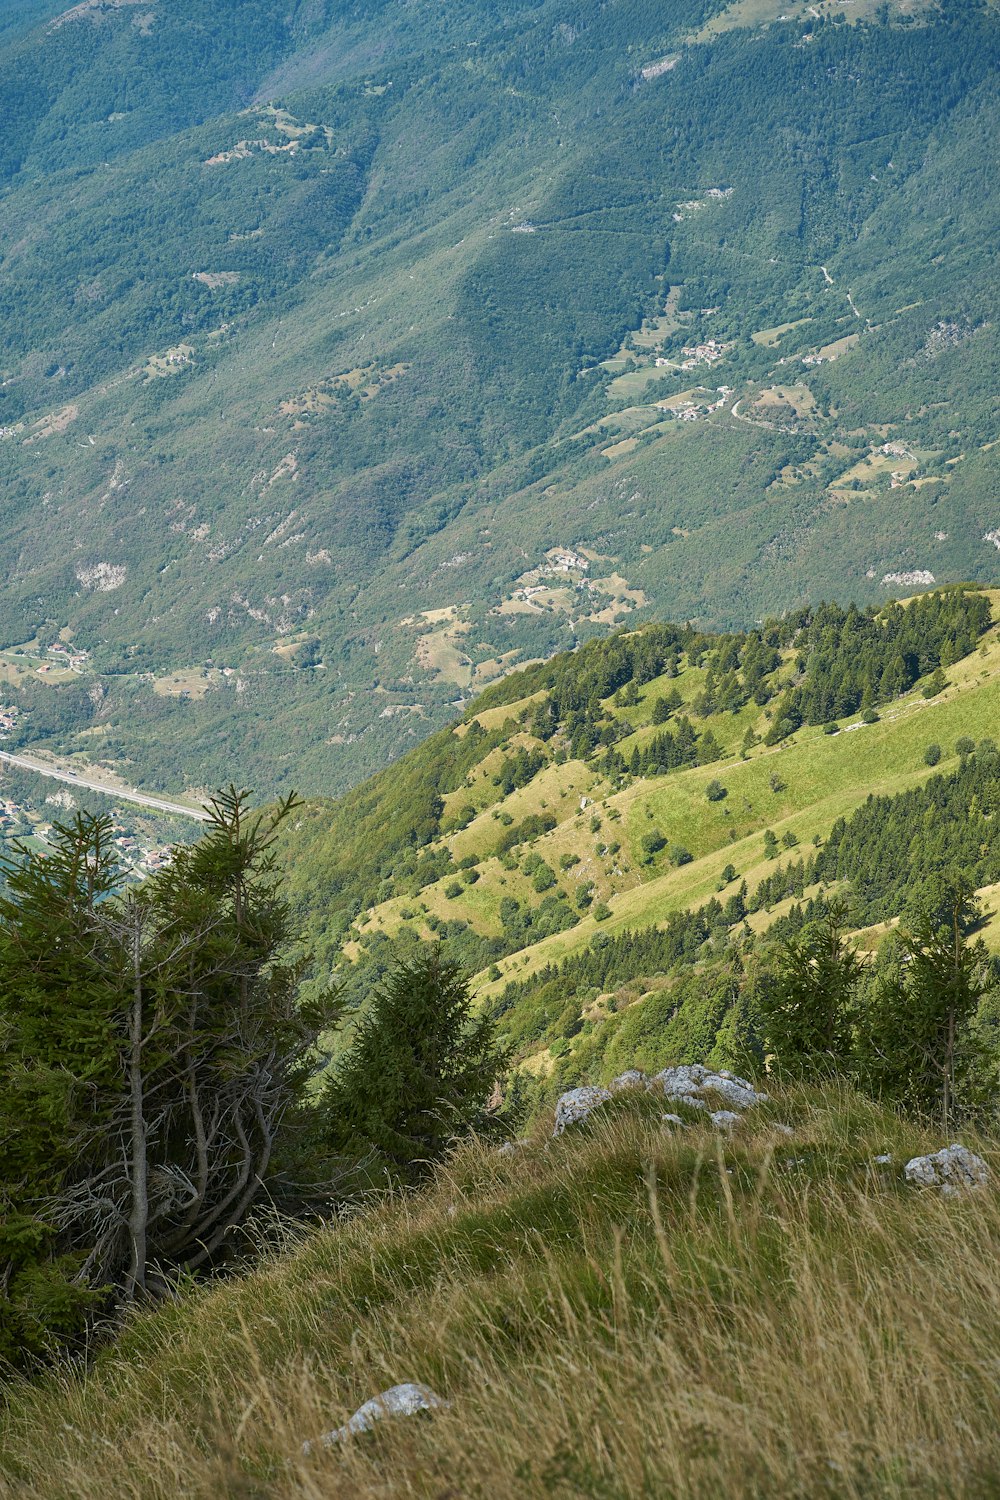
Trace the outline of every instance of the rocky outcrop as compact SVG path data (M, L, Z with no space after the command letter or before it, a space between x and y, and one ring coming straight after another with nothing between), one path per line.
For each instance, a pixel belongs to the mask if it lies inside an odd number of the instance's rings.
M764 1093L757 1091L750 1082L724 1070L714 1071L699 1063L668 1068L651 1078L638 1069L630 1069L615 1078L608 1088L586 1086L573 1089L562 1094L557 1102L553 1135L558 1136L570 1125L586 1121L594 1111L618 1093L630 1090L661 1090L666 1101L705 1111L718 1129L729 1129L737 1122L743 1111L769 1097ZM684 1124L677 1114L665 1114L662 1118L670 1123ZM724 1101L728 1108L712 1111L712 1102Z
M665 1069L653 1079L661 1085L665 1096L672 1101L698 1105L706 1102L705 1095L714 1095L724 1100L731 1110L741 1111L767 1099L767 1094L756 1091L750 1082L724 1070L713 1071L700 1064L692 1064Z
M610 1085L610 1089L614 1093L635 1089L650 1089L651 1085L649 1078L644 1072L636 1069L630 1069L613 1079Z
M612 1097L611 1092L604 1088L585 1086L570 1090L561 1095L557 1103L553 1135L558 1136L570 1125L581 1123L588 1120L593 1111Z
M307 1455L317 1446L330 1447L353 1435L365 1433L381 1420L415 1415L420 1412L446 1408L451 1404L440 1398L427 1386L407 1381L393 1387L364 1403L343 1425L323 1435L313 1442L304 1442L302 1452Z
M905 1180L915 1186L935 1188L947 1195L955 1194L961 1190L985 1186L989 1179L989 1171L983 1159L959 1143L955 1143L933 1154L912 1158L904 1168Z

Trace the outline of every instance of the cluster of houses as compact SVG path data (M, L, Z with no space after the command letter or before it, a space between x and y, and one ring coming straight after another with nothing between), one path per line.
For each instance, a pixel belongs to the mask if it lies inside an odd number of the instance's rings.
M683 348L681 352L684 357L680 365L681 370L692 369L701 364L713 365L722 359L730 346L713 339L709 339L701 343Z
M556 549L548 554L548 564L539 571L546 573L568 574L573 571L579 571L586 572L590 565L589 560L576 552L566 549Z
M0 830L8 830L24 821L24 814L17 804L9 799L0 799Z
M732 392L732 388L728 386L717 387L718 399L714 401L698 401L688 398L678 404L676 400L655 403L666 416L682 421L697 421L721 409L726 403L726 399Z
M724 344L714 339L709 339L701 343L684 347L681 352L684 357L679 364L664 356L658 356L655 361L655 368L671 368L683 370L691 370L702 364L712 365L723 359L731 344Z
M60 664L68 667L76 671L81 671L87 667L89 660L89 652L82 648L70 646L62 642L56 642L48 648L48 655L53 658Z
M117 850L138 874L152 873L170 864L172 856L170 848L166 846L149 848L143 847L136 837L119 824L114 825L114 843Z
M20 709L15 706L0 705L0 738L8 736L17 726L20 716Z
M114 843L127 874L140 878L163 868L171 863L172 853L168 846L146 847L120 823L114 825ZM0 838L33 836L43 843L51 843L53 828L51 822L45 821L29 806L22 805L11 799L0 798ZM50 797L49 801L59 800Z
M559 547L548 550L544 563L522 576L525 582L511 594L512 599L530 602L538 596L549 591L552 586L547 580L555 577L568 578L575 573L586 573L591 565L589 559L571 549ZM575 587L582 588L582 583L578 580Z

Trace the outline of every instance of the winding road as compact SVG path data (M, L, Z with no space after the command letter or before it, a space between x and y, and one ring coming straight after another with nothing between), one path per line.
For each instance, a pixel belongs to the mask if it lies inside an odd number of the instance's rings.
M155 811L184 816L202 822L208 821L210 815L203 809L198 809L131 789L113 786L26 756L0 751L0 761L37 774L83 789L98 792L109 797L146 807Z

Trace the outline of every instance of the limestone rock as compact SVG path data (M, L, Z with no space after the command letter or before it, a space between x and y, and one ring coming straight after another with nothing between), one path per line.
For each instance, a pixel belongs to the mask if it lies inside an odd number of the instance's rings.
M317 1441L320 1446L330 1447L350 1436L366 1432L380 1420L414 1415L421 1411L447 1408L450 1404L425 1386L410 1381L392 1387L362 1405L344 1425L321 1436ZM303 1444L303 1453L308 1455L315 1445L308 1441Z
M983 1159L959 1143L954 1143L934 1154L912 1158L904 1167L905 1179L914 1186L935 1187L948 1194L954 1193L963 1188L973 1188L985 1185L989 1179L989 1171Z
M663 1123L674 1125L683 1128L687 1128L686 1122L676 1113L663 1113L662 1117Z
M727 1130L732 1129L739 1121L741 1117L738 1113L728 1110L714 1111L710 1115L711 1122L716 1128Z
M532 1144L531 1139L526 1137L507 1141L501 1144L497 1149L498 1154L503 1155L516 1155L529 1148Z
M631 1069L624 1072L613 1080L610 1085L611 1091L615 1093L638 1088L647 1089L651 1086L646 1074L636 1069Z
M583 1086L568 1091L562 1094L557 1102L553 1135L560 1135L568 1126L586 1121L594 1110L612 1097L608 1089L591 1086Z
M705 1094L712 1093L723 1099L732 1110L741 1111L767 1098L766 1094L759 1092L747 1081L725 1070L715 1072L700 1064L693 1064L664 1069L653 1081L661 1083L666 1097L672 1101L698 1104L703 1103Z

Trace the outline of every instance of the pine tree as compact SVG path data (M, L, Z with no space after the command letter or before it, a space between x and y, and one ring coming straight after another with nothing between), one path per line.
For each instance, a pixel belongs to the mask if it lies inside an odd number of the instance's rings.
M282 961L290 936L289 913L276 888L271 848L276 828L296 803L291 797L268 816L249 814L245 796L232 789L212 801L206 835L195 845L177 850L172 866L119 896L109 819L82 817L56 830L53 854L6 865L7 890L0 903L0 1131L5 1146L0 1171L0 1269L9 1293L0 1315L0 1346L4 1353L37 1351L77 1330L101 1287L127 1302L156 1294L174 1271L204 1266L220 1251L230 1227L242 1221L262 1189L283 1117L302 1090L315 1037L336 1015L328 996L307 1007L298 1003L299 966Z
M357 1029L353 1044L325 1090L322 1107L326 1117L329 1143L340 1155L366 1161L369 1179L414 1182L445 1154L452 1140L470 1131L483 1116L491 1092L507 1060L497 1043L494 1021L487 1013L472 1016L467 978L457 964L444 958L439 946L433 944L414 958L400 958L376 991Z
M953 884L943 921L941 911L931 911L898 939L904 960L881 978L861 1029L860 1044L867 1080L878 1095L940 1119L946 1133L962 1103L965 1087L978 1062L969 1025L987 988L981 947L968 943L967 936L974 904L971 892L960 883Z
M846 908L842 902L833 901L820 921L810 924L798 935L787 938L780 947L777 970L770 983L761 987L759 1002L768 1047L779 1070L786 1075L806 1076L842 1071L851 1055L852 1020L857 989L864 966L845 938Z

